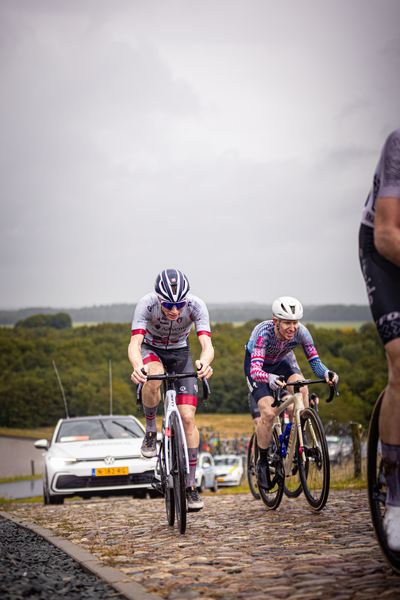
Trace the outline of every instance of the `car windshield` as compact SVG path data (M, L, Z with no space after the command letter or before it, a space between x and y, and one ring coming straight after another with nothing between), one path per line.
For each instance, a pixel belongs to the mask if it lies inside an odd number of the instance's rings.
M231 457L225 457L217 458L219 457L214 457L214 461L216 466L233 466L240 465L240 460L239 458Z
M70 442L105 439L117 439L136 438L143 437L143 431L139 425L132 419L126 418L101 418L97 419L85 419L70 421L65 421L62 423L57 436L57 442Z

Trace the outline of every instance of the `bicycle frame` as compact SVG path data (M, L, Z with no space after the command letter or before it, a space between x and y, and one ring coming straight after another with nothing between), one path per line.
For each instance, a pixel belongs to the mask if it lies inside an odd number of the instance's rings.
M290 474L294 456L297 437L299 438L300 453L303 458L303 462L305 462L305 454L303 457L303 433L301 429L301 421L300 416L305 407L304 408L303 395L299 392L290 396L277 408L276 415L274 422L274 428L276 428L278 435L282 435L281 423L279 417L290 406L294 403L293 419L288 443L286 456L282 458L285 474L288 478ZM315 442L316 440L315 435L312 429L311 429Z
M166 470L166 474L168 478L168 486L172 489L173 483L170 474L170 465L168 447L171 435L169 427L170 420L172 413L176 413L177 415L182 437L185 459L186 469L186 473L189 474L189 462L187 444L186 438L180 413L176 403L176 393L175 389L166 389L164 396L164 433L163 437L165 456Z

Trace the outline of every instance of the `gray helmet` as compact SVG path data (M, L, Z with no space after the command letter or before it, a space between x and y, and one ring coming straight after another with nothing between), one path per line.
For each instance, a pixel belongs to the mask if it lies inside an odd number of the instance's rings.
M189 283L185 275L181 271L174 269L165 269L157 277L155 283L155 291L161 301L170 302L174 303L184 301L190 289Z
M285 296L277 298L272 305L272 312L274 317L278 319L291 320L295 321L300 320L303 316L303 307L299 301L292 297Z

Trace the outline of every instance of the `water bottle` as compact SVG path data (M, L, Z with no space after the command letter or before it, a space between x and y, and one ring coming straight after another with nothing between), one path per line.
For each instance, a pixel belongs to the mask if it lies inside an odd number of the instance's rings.
M285 428L284 433L279 436L279 440L281 445L281 457L285 457L287 453L287 448L289 440L292 423L292 422L288 423L287 423Z

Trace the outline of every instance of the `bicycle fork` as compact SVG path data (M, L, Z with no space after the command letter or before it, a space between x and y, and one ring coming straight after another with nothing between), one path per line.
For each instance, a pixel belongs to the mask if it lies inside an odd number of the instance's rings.
M182 434L182 439L185 459L186 473L189 474L189 461L187 444L181 416L176 404L176 394L175 390L167 390L165 401L164 446L166 469L166 473L168 480L168 487L173 488L173 481L171 475L170 452L167 450L171 443L171 437L170 420L172 412L176 414Z

